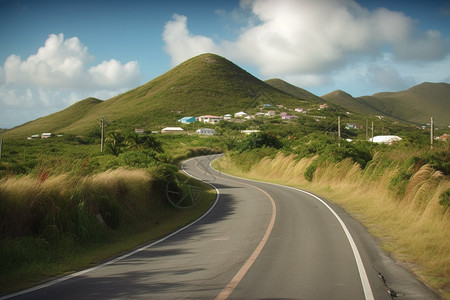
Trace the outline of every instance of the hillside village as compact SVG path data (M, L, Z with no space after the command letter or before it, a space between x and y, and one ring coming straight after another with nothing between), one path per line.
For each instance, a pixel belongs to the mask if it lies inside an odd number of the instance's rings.
M305 114L311 111L302 108L288 109L285 106L281 105L264 104L260 109L260 111L254 114L250 114L243 111L240 111L233 114L226 114L222 116L208 115L204 115L196 117L192 116L187 116L180 119L177 121L183 124L192 124L196 122L200 122L206 124L210 124L214 125L222 121L225 121L239 123L244 123L245 121L263 117L272 118L277 116L284 120L293 120L299 118L298 114L301 113ZM166 127L161 130L161 133L185 133L182 127ZM196 133L202 135L215 135L215 129L202 128L196 130ZM247 134L259 132L259 130L243 130L240 132ZM319 109L323 109L328 107L326 103L320 106Z
M216 125L223 121L243 124L247 121L262 118L278 118L285 122L289 122L307 114L318 123L328 117L311 113L333 109L328 104L322 103L309 108L295 107L297 108L288 108L280 104L276 105L268 104L263 104L256 113L249 113L242 111L237 112L233 114L227 114L219 116L214 115L186 116L177 120L183 125L190 125L196 123L200 123L212 125ZM201 127L195 130L185 130L185 128L178 126L168 126L158 130L151 131L152 134L195 134L205 136L212 136L217 134L214 128ZM379 135L367 139L372 142L377 143L391 144L402 140L402 138L394 135ZM34 134L27 138L28 140L37 139L45 139L55 137L62 137L62 134L55 135L48 132L40 134ZM354 122L342 124L345 129L357 131L365 130L365 126ZM240 130L241 134L248 135L254 133L260 132L260 129L248 129ZM141 135L148 133L144 128L135 128L134 133ZM446 141L448 138L448 133L443 135L434 137L435 140L441 140ZM378 115L378 119L382 120L384 117ZM181 110L175 113L182 114ZM424 125L423 130L428 129ZM351 115L350 111L345 114ZM351 141L351 139L346 140Z

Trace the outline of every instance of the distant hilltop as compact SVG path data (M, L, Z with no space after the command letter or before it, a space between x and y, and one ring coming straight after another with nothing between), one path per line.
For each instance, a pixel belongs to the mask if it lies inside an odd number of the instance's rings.
M104 101L94 98L84 99L61 111L27 123L2 133L2 136L29 136L42 132L59 132L78 135L88 135L98 132L100 118L105 115L109 128L152 128L159 130L167 126L176 126L179 119L185 116L214 115L223 115L239 111L246 111L260 107L265 104L280 105L291 108L300 107L306 108L324 103L352 112L369 115L390 117L396 120L416 125L429 123L430 116L434 117L436 125L448 127L450 123L450 85L445 83L423 83L404 91L389 93L383 93L355 98L343 91L338 90L321 97L279 79L262 81L223 57L213 54L202 54L184 62L158 77L134 89Z

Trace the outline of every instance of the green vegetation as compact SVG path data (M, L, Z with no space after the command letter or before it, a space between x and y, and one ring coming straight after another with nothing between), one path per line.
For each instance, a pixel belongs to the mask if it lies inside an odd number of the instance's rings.
M447 127L450 123L449 101L450 85L445 83L423 83L406 90L397 92L385 93L380 93L370 96L366 96L354 98L350 95L342 91L338 90L321 97L328 102L345 108L350 111L358 113L387 116L399 120L419 125L424 125L430 122L430 116L434 117L436 125L443 127Z
M195 219L209 207L214 196L208 187L199 184L204 198L192 209L179 210L169 205L165 193L166 186L182 192L177 165L182 160L192 156L223 152L228 153L218 167L243 175L295 185L315 191L332 199L356 215L384 242L384 247L403 261L419 265L413 270L449 298L449 201L450 151L448 142L437 141L431 150L429 144L429 132L398 121L403 120L414 123L428 121L431 112L438 124L450 121L445 110L449 84L423 84L399 93L385 93L356 99L342 91L337 91L321 98L278 79L263 82L222 57L209 53L193 58L141 86L105 101L92 98L85 99L59 112L0 133L3 143L0 161L0 288L2 293L34 284L46 278L85 267L164 235ZM233 114L239 110L256 116L248 120L222 121L217 124L181 124L176 121L185 116ZM399 143L391 146L368 143L372 123L375 135L396 134L404 139ZM148 134L167 126L181 126L188 135L162 135ZM196 136L194 130L205 127L215 128L216 136ZM106 129L104 151L100 151L100 123L104 116ZM50 139L26 139L44 132L54 133ZM283 120L281 113L293 115L295 119ZM429 105L421 111L413 107L421 107L425 98ZM436 130L436 136L444 134L448 128ZM256 130L255 134L245 135L242 130ZM135 134L135 128L143 129L147 134ZM338 116L342 123L338 140ZM261 116L270 112L277 116Z
M132 130L136 128L144 128L148 131L162 129L163 127L177 125L177 120L184 116L191 115L196 116L208 114L224 115L228 113L232 114L241 110L257 109L265 103L276 105L281 104L288 107L308 106L308 103L281 91L263 82L224 58L213 54L205 54L193 58L181 64L164 74L139 87L105 101L88 98L60 112L20 126L3 134L9 138L22 138L44 132L60 133L86 136L92 131L97 129L102 115L107 121L109 130Z
M407 139L393 145L381 145L362 141L349 143L344 141L338 142L333 134L313 133L294 140L283 139L283 147L281 151L267 144L260 144L258 148L231 151L219 161L214 164L220 171L251 178L285 184L306 189L319 194L339 204L359 219L375 236L379 237L383 247L400 261L405 263L424 281L446 298L450 298L450 281L448 275L450 271L450 241L448 237L450 233L450 208L449 204L450 186L450 142L439 142L431 149L427 144L420 144L420 137L413 143ZM410 136L422 136L420 131L409 131Z
M190 185L196 185L202 192L194 207L182 210L174 208L166 198L165 185L173 178L182 177L176 166L176 162L191 156L218 152L211 147L211 140L193 136L163 136L127 134L123 131L111 131L106 134L105 154L100 152L100 142L97 137L79 138L68 136L19 141L9 139L4 141L0 172L0 293L9 292L35 284L47 278L86 267L163 236L196 219L208 209L215 197L214 191L207 185L190 181ZM185 182L187 177L178 181Z

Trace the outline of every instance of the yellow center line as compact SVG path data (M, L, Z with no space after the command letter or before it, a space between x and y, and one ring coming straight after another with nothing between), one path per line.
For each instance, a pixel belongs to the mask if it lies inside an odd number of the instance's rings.
M250 184L239 181L239 183L243 184L256 189L265 194L271 202L272 210L272 215L269 224L263 237L260 242L256 248L241 268L215 299L218 300L223 300L228 298L238 285L251 267L262 251L274 227L275 222L276 218L276 211L277 213L276 205L274 200L267 192L262 189ZM197 169L203 173L208 174L205 171L200 169L197 161L195 165ZM232 179L222 177L222 179L235 182L237 181Z

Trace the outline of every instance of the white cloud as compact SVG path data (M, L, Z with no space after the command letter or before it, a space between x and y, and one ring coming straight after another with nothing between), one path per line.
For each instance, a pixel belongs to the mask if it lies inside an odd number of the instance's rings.
M187 28L187 17L176 14L175 13L172 20L166 23L163 34L163 39L166 44L165 50L171 57L173 66L178 64L198 54L209 52L217 53L220 51L212 39L202 36L190 34Z
M448 53L447 45L448 41L436 30L421 31L417 26L417 22L403 13L382 8L370 10L351 0L241 0L240 7L244 12L240 16L246 16L245 11L250 12L247 25L241 28L241 32L235 40L224 40L216 42L207 37L192 34L187 27L187 17L176 15L167 23L163 34L166 50L175 65L193 56L206 52L213 52L224 56L240 64L256 66L263 78L275 77L296 79L297 84L301 79L305 80L300 86L305 87L341 81L333 78L345 74L346 78L358 79L356 75L363 74L370 77L358 80L372 87L377 83L393 88L404 86L414 81L410 75L403 75L399 66L413 63L417 74L423 66L434 61L443 61ZM371 67L370 71L365 66L365 72L357 74L352 67L362 63L370 65L376 64L387 53L392 56L391 66ZM382 81L382 73L393 80L392 82ZM236 16L236 10L232 10L229 15Z
M63 33L57 35L53 34L49 35L43 46L34 54L23 60L18 56L13 54L8 57L0 68L0 127L8 127L18 125L30 119L21 119L20 115L36 118L62 109L78 101L90 96L112 96L137 86L140 81L140 70L137 61L131 61L124 64L114 59L93 65L94 57L88 52L88 48L76 37L65 39ZM11 107L21 107L25 110L30 110L25 114L18 114L13 117L7 114Z
M131 61L123 65L118 61L114 59L108 61L104 61L100 64L96 66L92 67L88 70L89 78L91 78L91 83L95 89L103 88L104 89L116 89L122 87L132 86L139 82L140 76L139 67L137 61Z
M136 61L129 62L123 65L116 60L105 61L96 66L91 67L87 71L88 64L95 60L88 52L87 47L82 44L76 36L65 40L63 34L56 35L52 33L46 41L43 47L40 48L37 53L30 56L23 62L20 57L14 54L9 56L4 63L4 75L6 84L11 84L36 87L40 88L67 89L82 89L115 88L115 89L139 83L140 75L139 67Z

